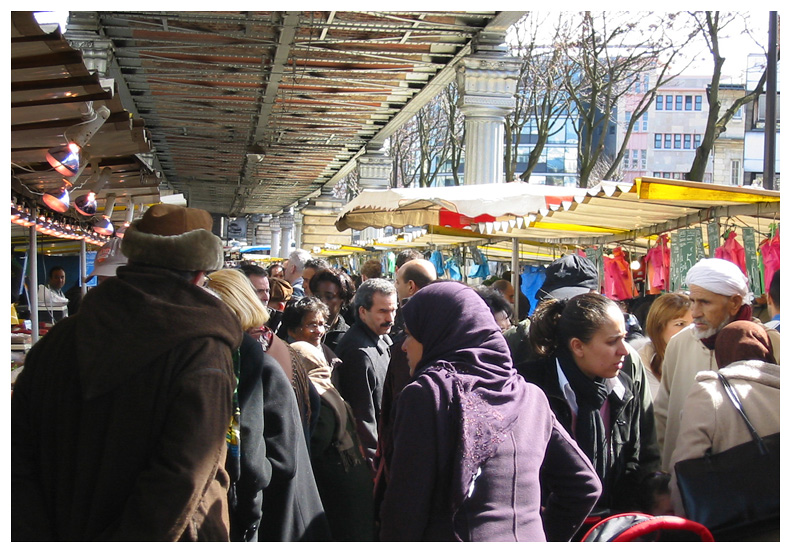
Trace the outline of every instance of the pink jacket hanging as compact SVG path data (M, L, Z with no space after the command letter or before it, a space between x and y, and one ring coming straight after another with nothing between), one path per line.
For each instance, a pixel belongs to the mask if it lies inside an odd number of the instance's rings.
M667 234L660 235L655 246L649 249L645 257L646 270L647 274L646 280L648 288L647 293L654 295L668 290L670 281L670 249L667 245Z
M764 290L768 292L774 274L780 267L780 239L779 230L772 237L764 241L759 247L764 266Z
M605 295L614 300L624 300L634 298L637 294L628 262L621 247L614 248L612 257L604 256L604 281Z
M736 239L736 233L731 230L724 244L715 250L715 258L725 259L734 263L739 266L743 273L748 276L746 265L745 253L744 248Z

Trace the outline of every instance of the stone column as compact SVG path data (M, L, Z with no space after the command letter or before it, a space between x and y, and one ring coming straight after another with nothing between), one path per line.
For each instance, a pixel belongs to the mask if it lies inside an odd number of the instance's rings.
M270 256L276 258L281 257L280 252L281 229L279 216L274 215L270 220L270 231L271 235L270 244Z
M358 159L359 183L362 190L385 190L390 188L390 175L392 171L392 158L378 150L370 150L366 149L366 153Z
M465 152L465 166L463 184L484 184L504 182L504 119L515 107L514 94L516 90L520 61L508 55L503 34L483 33L473 42L473 53L461 60L457 72L457 80L459 91L459 107L465 116L466 141Z
M392 170L392 158L378 150L369 150L367 146L366 153L358 159L359 181L360 187L363 191L370 190L386 190L390 188L390 177ZM360 240L364 243L372 243L382 237L384 233L383 229L367 228L360 231Z
M294 235L294 218L293 209L289 207L280 217L281 238L280 247L280 256L285 258L293 251L292 243Z

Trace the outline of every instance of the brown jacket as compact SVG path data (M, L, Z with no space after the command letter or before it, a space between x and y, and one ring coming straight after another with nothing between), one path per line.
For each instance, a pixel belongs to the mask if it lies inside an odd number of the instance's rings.
M206 291L160 268L119 267L118 278L109 279L87 294L78 313L56 324L30 352L12 396L12 539L16 541L105 541L228 540L226 449L225 436L231 416L234 385L231 352L240 343L242 332L237 318L225 305Z

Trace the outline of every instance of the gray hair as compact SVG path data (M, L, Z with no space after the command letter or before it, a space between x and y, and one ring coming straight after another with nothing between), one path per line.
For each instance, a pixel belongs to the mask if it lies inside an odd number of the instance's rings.
M388 280L380 278L372 278L364 281L357 289L354 299L354 308L355 314L359 313L359 308L362 307L369 311L373 305L373 297L376 292L385 295L397 295L396 289L394 284Z
M304 271L305 263L312 258L309 252L303 249L296 249L290 253L288 258L289 264L296 268L299 272Z

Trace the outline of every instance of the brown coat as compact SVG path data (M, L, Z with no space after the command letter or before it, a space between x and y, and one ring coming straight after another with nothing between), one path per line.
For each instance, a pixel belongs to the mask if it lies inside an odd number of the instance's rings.
M226 449L225 436L231 416L234 385L231 353L243 336L238 320L224 304L204 290L162 269L121 267L116 278L109 279L85 296L79 313L60 322L31 350L12 396L12 539L18 541L131 541L228 540Z

